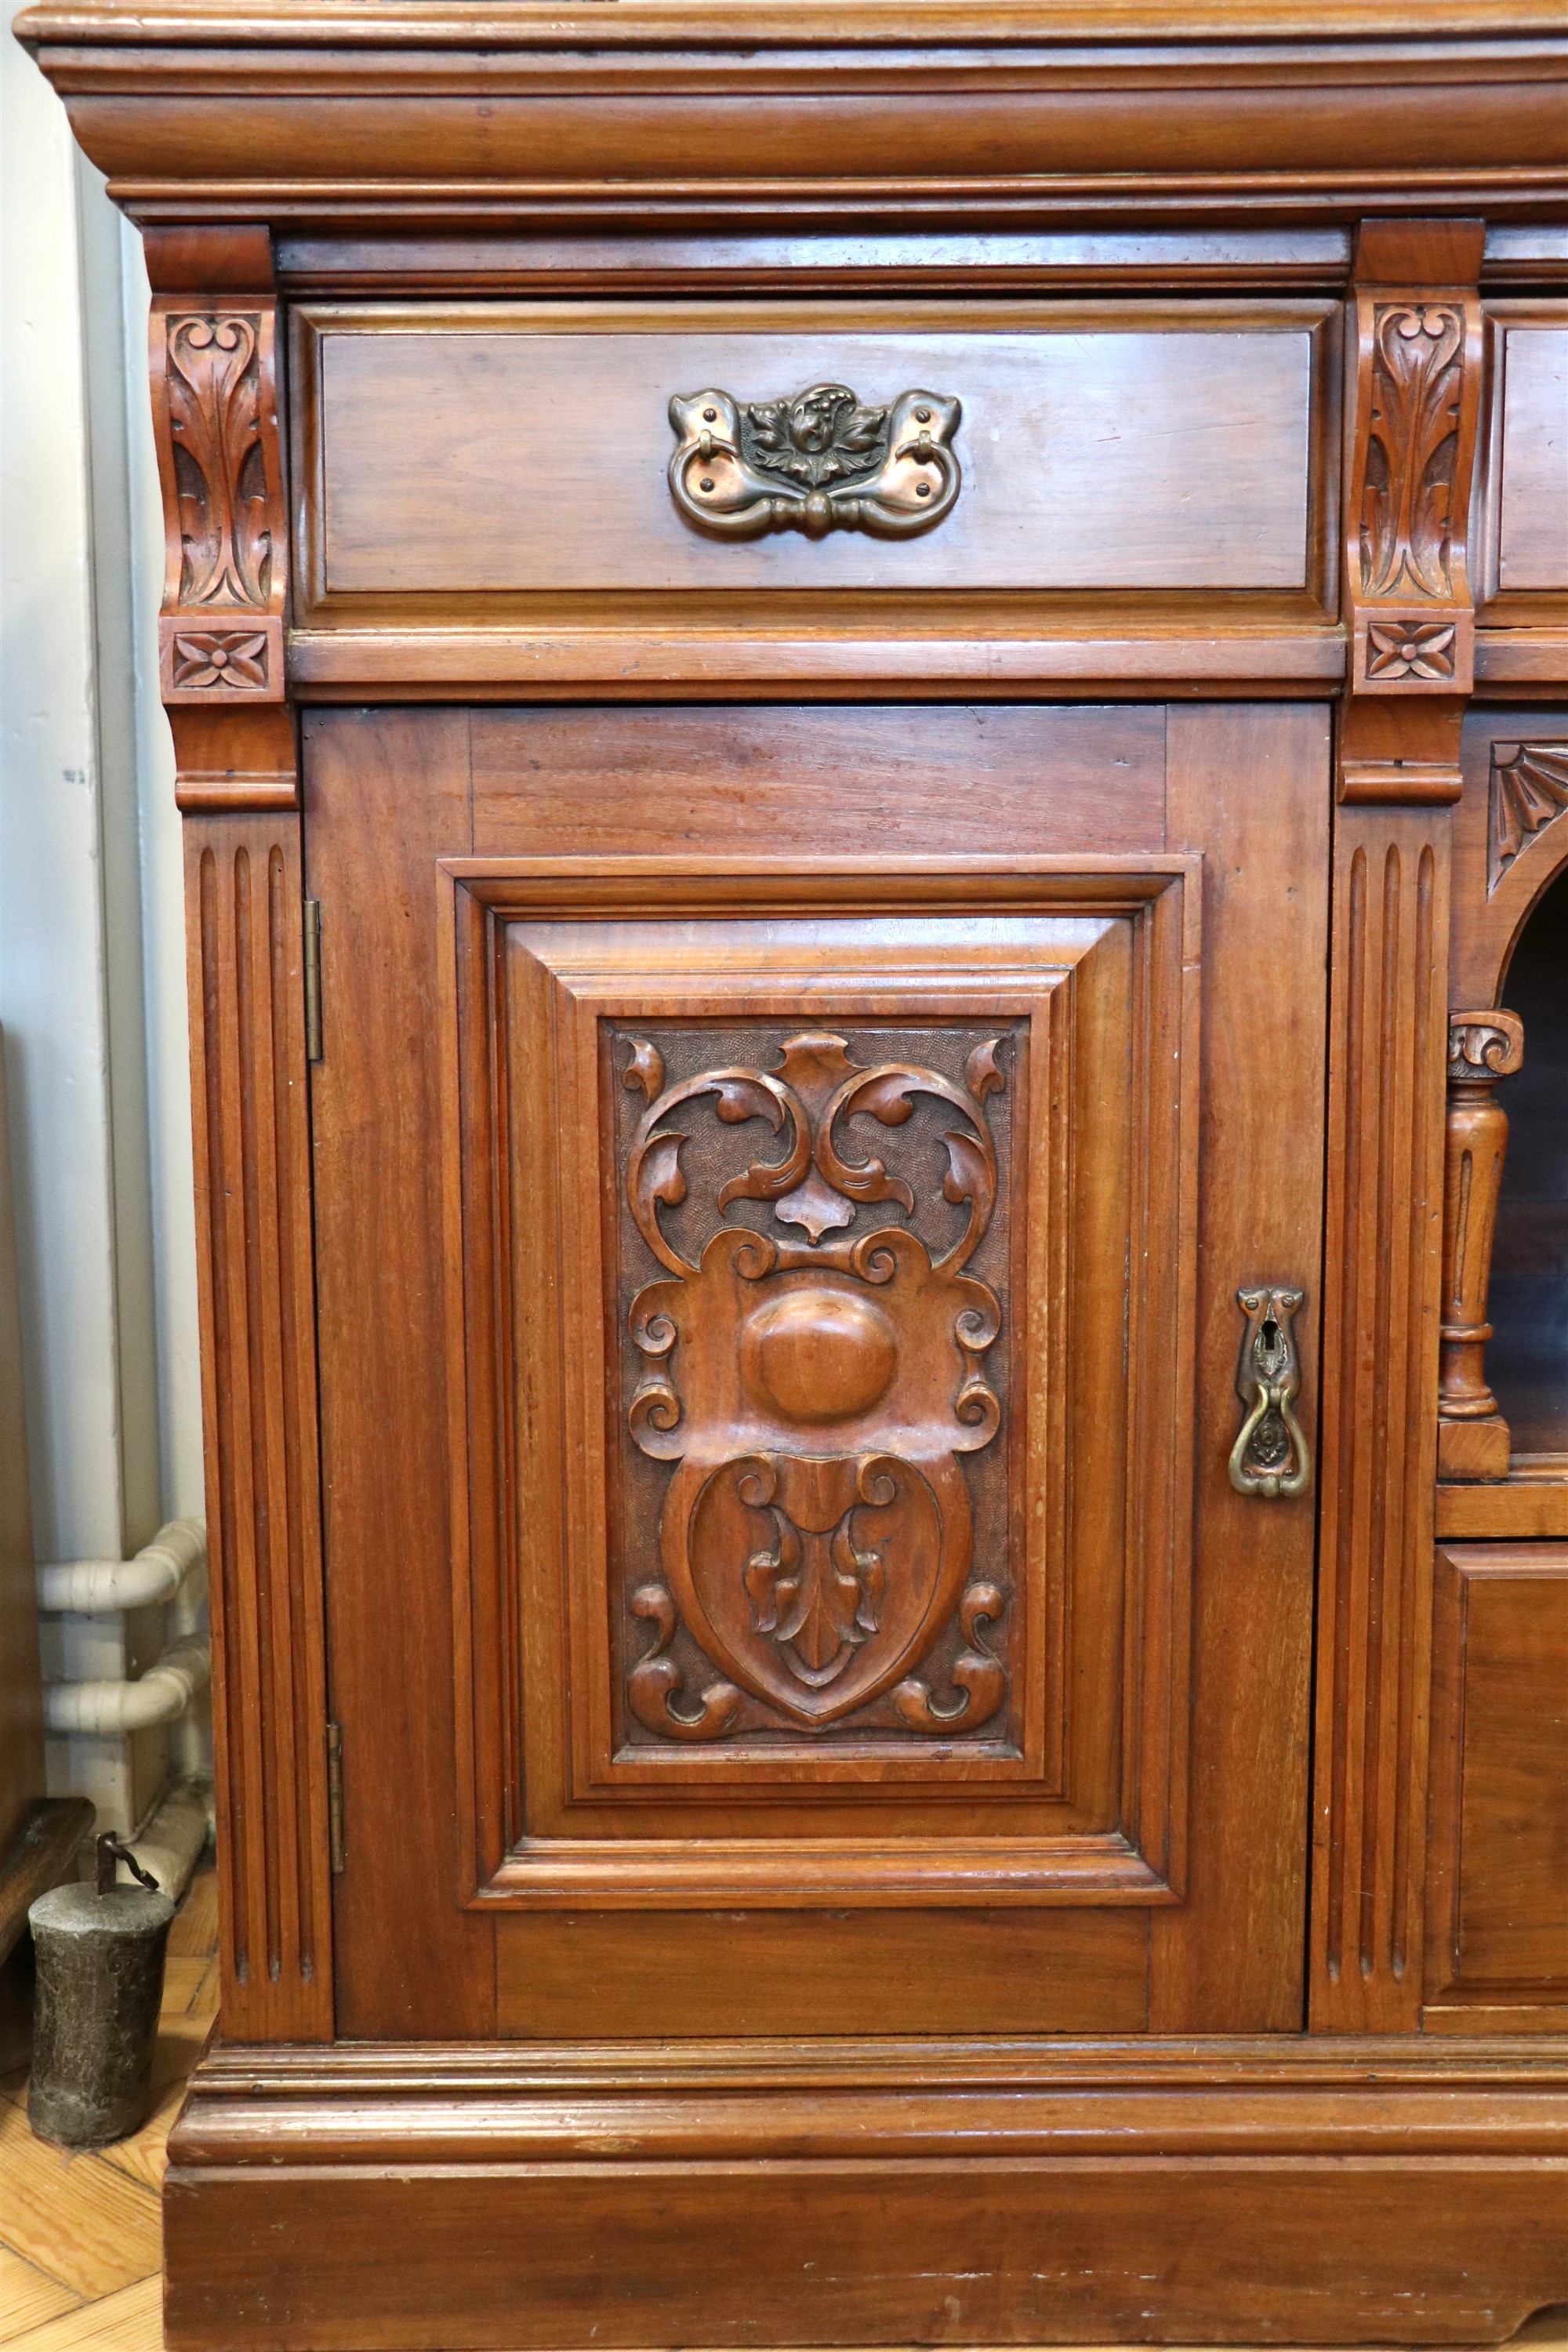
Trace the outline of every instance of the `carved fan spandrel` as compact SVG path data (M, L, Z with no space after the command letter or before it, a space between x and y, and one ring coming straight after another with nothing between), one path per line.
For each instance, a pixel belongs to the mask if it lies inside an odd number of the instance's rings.
M1007 1584L1005 1559L983 1555L976 1531L995 1549L997 1511L976 1507L965 1465L995 1447L1004 1409L987 1361L1003 1331L1004 1300L970 1269L998 1213L999 1161L994 1122L1018 1040L997 1030L775 1031L734 1040L748 1058L708 1058L714 1040L699 1029L617 1033L612 1061L637 1108L622 1156L625 1212L643 1248L668 1276L639 1286L625 1314L637 1375L625 1412L630 1443L669 1475L641 1523L644 1549L626 1604L640 1634L627 1645L628 1737L690 1741L749 1734L799 1741L843 1726L896 1741L1005 1731Z
M1491 749L1489 788L1489 892L1493 891L1518 856L1540 833L1558 820L1568 807L1568 743L1497 743Z

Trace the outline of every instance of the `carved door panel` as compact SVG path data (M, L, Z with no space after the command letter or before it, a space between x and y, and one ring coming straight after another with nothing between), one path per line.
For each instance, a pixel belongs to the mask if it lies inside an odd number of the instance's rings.
M1188 1570L1184 1503L1173 1483L1191 1452L1190 1318L1194 1133L1176 1081L1198 955L1194 867L942 871L856 866L701 872L669 858L577 869L526 861L449 864L460 1099L495 1107L445 1149L461 1169L468 1324L506 1324L499 1380L464 1384L470 1463L507 1462L513 1509L476 1494L498 1541L472 1551L474 1718L500 1738L475 1747L475 1822L482 1885L517 1901L715 1899L971 1899L1006 1889L1161 1893L1173 1866L1172 1669ZM499 1674L511 1601L521 1683Z
M1314 1097L1275 1056L1321 1013L1321 915L1279 854L1325 803L1321 714L1288 714L1282 824L1227 876L1238 820L1200 794L1201 729L1173 777L1164 713L1017 713L994 724L988 846L952 851L951 783L880 719L819 712L823 752L903 772L898 848L815 842L796 720L531 715L313 722L311 875L332 940L334 894L360 883L355 957L327 955L327 1053L315 1079L332 1670L351 1795L340 1923L339 2030L591 2033L701 2029L907 2032L941 2024L1126 2031L1165 2021L1295 2022L1306 1829L1216 1767L1227 1704L1265 1703L1246 1740L1257 1765L1302 1794L1311 1499L1268 1492L1272 1422L1252 1444L1253 1496L1231 1486L1241 1286L1315 1287L1321 1163L1297 1152ZM412 1978L376 1976L388 1929L363 1906L396 1867L360 1846L353 1796L367 1753L377 1781L418 1778L402 1834L457 1874L420 1892ZM672 772L713 819L723 786L717 724L773 742L776 847L693 836ZM1194 1650L1194 1574L1217 1539L1240 1549L1247 1625L1269 1646L1212 1690ZM392 1713L365 1701L405 1597L429 1636L442 1599L451 1613L450 1680L422 1657ZM665 825L588 785L633 723L644 762L671 778ZM1233 1092L1243 1160L1270 1171L1273 1198L1244 1211L1228 1189L1237 1152L1205 1133L1205 1068ZM406 765L405 844L367 898L389 730ZM1269 1018L1242 1000L1237 900L1276 921ZM441 1487L371 1492L374 1428ZM1254 1253L1203 1265L1215 1219L1250 1218ZM377 1574L350 1507L358 1497L389 1536ZM378 1024L380 1054L339 1034L346 1007ZM1226 1941L1268 1953L1225 1979ZM1207 1886L1225 1853L1241 1906ZM369 1346L367 1298L393 1318Z

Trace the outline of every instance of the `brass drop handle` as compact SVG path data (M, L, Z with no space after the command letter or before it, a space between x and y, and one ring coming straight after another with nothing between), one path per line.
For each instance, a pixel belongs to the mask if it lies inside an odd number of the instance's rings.
M1300 1372L1292 1324L1306 1295L1300 1289L1261 1286L1239 1290L1236 1297L1247 1321L1239 1354L1236 1387L1246 1413L1228 1460L1229 1481L1237 1493L1269 1499L1295 1497L1305 1492L1311 1477L1311 1452L1293 1407L1300 1387Z
M798 530L815 539L835 530L858 530L881 538L905 538L930 530L952 509L961 488L961 465L952 444L963 413L958 398L912 388L884 406L865 404L846 384L820 383L786 398L746 403L717 388L672 397L668 414L677 444L668 466L669 491L683 520L712 536L744 539L781 530Z

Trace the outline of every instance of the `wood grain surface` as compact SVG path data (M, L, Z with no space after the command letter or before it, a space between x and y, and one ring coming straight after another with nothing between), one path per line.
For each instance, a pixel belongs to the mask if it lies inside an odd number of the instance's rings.
M1149 2017L1149 1915L1068 1909L957 1910L890 1912L576 1913L508 1916L496 1922L498 2033L525 2042L554 2042L578 2031L585 1999L605 2017L638 2018L649 2034L681 2038L877 2030L895 2014L909 2033L1124 2033L1142 2032Z
M898 855L1064 855L1092 839L1099 855L1130 854L1163 844L1165 711L1159 705L1084 710L1063 705L936 705L918 709L885 703L842 709L820 707L670 709L652 729L642 712L609 709L594 715L548 709L476 710L470 721L475 850L484 856L649 854L677 843L693 854L861 854L871 841Z
M1531 211L1568 159L1560 84L1565 63L1561 25L1543 5L1447 5L1432 16L1424 40L1383 51L1369 72L1363 44L1408 33L1408 20L1345 0L1322 17L1281 7L1264 16L1215 5L1178 30L1149 11L1120 10L1110 19L1050 7L997 5L980 17L952 5L783 11L771 0L711 11L652 0L594 26L594 47L570 39L549 7L358 11L297 5L228 15L179 5L160 20L111 0L106 5L38 9L24 28L71 99L74 129L95 161L145 210L187 220L205 192L242 180L273 218L364 208L367 181L373 211L517 226L520 212L599 207L646 221L650 201L689 214L694 180L715 215L750 184L769 207L816 211L823 183L898 204L911 179L963 180L981 218L998 199L1033 201L1050 217L1068 197L1139 223L1170 197L1226 214L1275 201L1332 220L1430 192L1461 172L1472 208ZM360 78L321 74L322 50L337 40ZM191 53L220 69L182 85ZM363 71L379 48L392 72ZM1524 47L1494 38L1505 25Z
M1313 1291L1322 1231L1325 855L1331 794L1329 716L1324 709L1245 705L1171 709L1168 827L1172 846L1205 845L1203 1154L1194 1361L1201 1442L1194 1468L1194 1694L1186 1902L1154 1920L1152 2029L1295 2032L1303 2024L1302 1917L1314 1512L1308 1497L1268 1503L1233 1490L1225 1465L1240 1421L1235 1380L1243 1320L1235 1294L1245 1284L1282 1281ZM1306 1423L1315 1417L1318 1372L1312 1320L1301 1337ZM1256 983L1282 953L1294 981L1281 995Z
M827 961L811 985L816 997L831 981L836 926L856 916L855 861L899 827L905 855L925 859L910 872L909 914L934 925L927 948L963 978L965 1021L984 998L990 963L1005 949L1005 898L1031 887L1023 859L1028 811L1038 808L1036 842L1060 841L1048 877L1065 912L1073 890L1161 892L1165 876L1184 865L1162 844L1173 836L1187 859L1209 845L1207 905L1184 952L1197 957L1215 1026L1203 1059L1204 1085L1227 1104L1224 1123L1210 1129L1205 1271L1201 1276L1200 1606L1211 1644L1212 1701L1201 1698L1194 1719L1205 1757L1194 1859L1202 1891L1163 1927L1153 1981L1167 2021L1290 2026L1300 2020L1301 1775L1310 1598L1308 1509L1282 1515L1234 1496L1223 1473L1234 1431L1233 1390L1241 1326L1234 1289L1268 1261L1310 1265L1316 1248L1320 1197L1311 1153L1290 1155L1281 1175L1282 1120L1297 1137L1311 1129L1321 1097L1322 891L1302 887L1319 856L1328 814L1327 733L1322 713L1224 709L1163 714L1132 710L931 713L931 724L911 729L897 710L322 714L307 727L308 829L311 884L322 895L328 1002L324 1059L315 1076L329 1531L333 1537L334 1700L350 1768L349 1845L339 1937L353 1931L354 1953L344 1962L350 2011L381 2032L396 2031L400 2013L453 2021L482 2014L478 1977L465 1980L437 1957L483 1946L496 1931L491 1920L450 1914L424 1898L418 1932L426 1960L388 1892L403 1872L412 1888L440 1878L448 1851L444 1807L472 1780L475 1832L497 1897L521 1900L531 1883L561 1909L560 1927L536 1922L503 1968L503 1999L520 2031L564 2015L584 1930L571 1924L590 1882L580 1874L599 1873L597 1901L652 1899L660 1873L702 1904L703 1841L723 1825L712 1804L649 1787L641 1799L639 1842L603 1843L610 1817L603 1764L578 1788L551 1761L552 1712L563 1723L557 1668L550 1664L548 1589L534 1577L537 1599L510 1601L493 1567L472 1585L474 1598L458 1608L459 1632L480 1666L479 1697L462 1746L430 1748L428 1825L401 1797L398 1832L377 1834L371 1808L396 1779L388 1740L406 1741L412 1717L423 1740L454 1738L447 1732L444 1648L435 1642L436 1612L451 1604L447 1527L465 1528L477 1560L489 1557L505 1523L504 1486L485 1465L505 1460L517 1412L532 1452L518 1456L522 1523L531 1543L554 1522L564 1489L541 1469L554 1428L558 1376L542 1359L471 1455L475 1469L437 1519L432 1473L389 1475L372 1437L398 1397L433 1439L437 1414L434 1360L410 1340L410 1318L432 1313L437 1292L429 1270L439 1222L434 1188L479 1149L485 1121L523 1110L510 1160L513 1207L464 1178L463 1247L490 1250L521 1214L531 1269L519 1292L478 1259L467 1277L471 1321L459 1359L470 1444L479 1367L506 1367L515 1334L535 1327L548 1355L563 1311L578 1318L571 1254L542 1256L542 1207L560 1192L539 1170L573 1130L553 1114L531 1116L524 1107L541 1100L537 1048L486 1075L489 1016L475 1018L471 1043L447 1055L445 1077L429 992L437 986L437 850L479 925L466 949L477 985L509 929L537 938L535 953L624 960L645 929L679 913L671 893L697 893L680 922L710 994L731 961L742 997L788 985L804 1014L815 998L777 961L803 919ZM1160 1760L1171 1739L1164 1674L1184 1654L1179 1586L1167 1602L1153 1585L1135 1604L1128 1633L1144 1693L1136 1740L1123 1731L1120 1805L1124 1828L1140 1822L1159 1876L1177 1885L1184 1864L1185 1806L1161 1794ZM1151 1559L1189 1509L1183 1454L1158 1438L1165 1387L1185 1393L1187 1378L1174 1369L1150 1386L1133 1423L1152 1450L1141 1480ZM1113 1618L1085 1585L1070 1619L1086 1646L1075 1669L1075 1739L1106 1725L1107 1677L1098 1663ZM1279 964L1281 925L1298 941L1301 993L1291 996L1291 1089L1282 1094L1277 1066L1279 994L1256 1002L1243 978L1264 947ZM824 1843L814 1867L822 1895L849 1892L857 1833L850 1780L832 1789L835 1831L819 1805L811 1833L842 1841ZM1016 862L991 918L958 963L959 933L937 923L942 894L1003 887L982 870L1000 848ZM1071 2000L1018 1972L999 1983L988 2015L1038 2019L1073 2014ZM405 788L408 776L423 777L424 848L400 826L402 866L389 867L378 797ZM752 1936L760 1984L784 1987L789 1952L814 1947L808 1925L775 1931L758 1924ZM930 1871L911 1875L908 1849L877 1856L859 1902L877 1885L901 1906L935 1892ZM584 1325L563 1360L584 1391L583 1445L604 1386L604 1340ZM389 887L395 893L376 921L386 947L371 961L331 943L342 937L333 905L345 901L364 920ZM825 2018L829 1989L850 1963L832 1958L839 1929L822 1928L815 1989L787 1997L787 2014ZM1098 1285L1099 1243L1086 1225L1078 1244L1086 1288L1081 1328L1087 1336L1110 1311L1122 1276ZM738 1850L723 1864L731 1891L749 1885L776 1906L786 1896L785 1882L765 1892L761 1849ZM637 978L646 942L610 989L646 1019L658 1013L653 980ZM661 1971L637 2001L638 2014L695 2020L675 1988L665 1989L678 1969ZM966 882L940 812L963 801L971 821L976 878ZM810 862L826 836L848 862L815 915ZM1068 1869L1062 1891L1076 1885L1076 1901L1113 1890L1086 1835L1081 1866ZM601 2023L634 1987L624 1969L605 1968L599 1992L583 1997ZM405 1563L397 1627L388 1626L377 1561L392 1549ZM1183 1288L1157 1282L1145 1306L1149 1341L1175 1307ZM433 1112L443 1086L468 1133L461 1150L442 1138ZM787 877L790 924L769 949L764 917ZM863 1983L877 1981L869 1955L908 1932L870 1920ZM1101 1020L1085 1076L1125 1051ZM525 1628L524 1697L516 1717L515 1683L496 1666L514 1654ZM603 1670L584 1663L574 1675L574 1723ZM972 1874L942 1900L984 1905L984 1872ZM753 2015L756 1987L731 1977L732 1990L710 1996ZM1109 863L1071 845L1103 840L1142 841ZM538 863L538 850L585 841L595 855ZM731 844L749 837L773 856L748 872ZM527 1819L531 1837L550 1832L535 1854L527 1843L504 1863L508 1843ZM1181 763L1163 786L1166 729L1177 730ZM373 1678L394 1668L401 1698L372 1698ZM987 789L964 789L965 763L984 758ZM372 1081L377 1055L392 1054L396 1085ZM1150 950L1145 988L1162 986L1163 950ZM376 1205L397 1171L405 1206ZM525 1780L504 1795L526 1748L535 1756ZM1198 1066L1194 1031L1182 1033L1184 1066ZM1265 1054L1275 1074L1266 1088L1249 1076ZM1078 1835L1115 1817L1079 1811ZM1199 1117L1198 1100L1184 1087L1180 1119ZM1117 1516L1083 1517L1081 1541ZM495 950L485 949L485 909L494 904ZM563 1832L581 1811L576 1864ZM570 1147L574 1165L599 1150L595 1139ZM857 1994L847 2013L869 2018L876 2003ZM424 1635L408 1643L403 1629L417 1611ZM981 1828L978 1789L967 1800L972 1829ZM1023 1864L997 1855L1002 1885ZM1051 1929L1039 1925L1041 1967L1051 1950ZM589 1751L572 1749L574 1775L587 1770ZM1144 1248L1157 1250L1158 1219L1148 1222ZM656 1931L679 1950L678 1922ZM880 856L878 888L897 890ZM1096 1184L1104 1217L1116 1192ZM645 908L649 877L659 876L657 899ZM1180 791L1179 817L1169 815L1172 783ZM488 1302L512 1296L500 1321ZM1301 1574L1281 1565L1300 1547ZM931 2000L932 2017L948 2013L945 1996ZM593 1618L574 1619L575 1645ZM1087 1482L1093 1491L1110 1493L1101 1473ZM1081 1808L1093 1780L1075 1780Z
M1309 578L1308 516L1314 313L1138 323L1137 318L911 319L862 303L851 313L684 312L405 316L306 311L307 483L321 592L806 588L1305 588ZM715 388L742 402L775 400L822 381L849 384L863 401L886 404L910 388L960 399L963 488L954 511L921 540L891 546L847 530L815 544L790 531L756 543L715 544L680 519L667 489L670 397ZM1190 528L1194 497L1208 508L1205 531Z
M298 818L235 813L190 818L185 826L187 931L210 1582L215 1657L214 1738L224 1910L225 1999L234 2030L304 2040L330 2038L333 2021L314 1279L303 1000L300 844Z
M800 2304L831 2286L845 2343L1495 2343L1542 2305L1568 2299L1568 2077L1551 2046L1265 2037L1243 2042L739 2042L658 2053L634 2045L477 2052L426 2048L223 2053L204 2071L174 2146L167 2205L170 2347L203 2352L208 2340L344 2351L369 2339L420 2352L460 2339L515 2346L647 2341L640 2298L654 2298L672 2341L770 2346L798 2333ZM388 2168L397 2176L395 2259L367 2264L359 2247L388 2239ZM246 2252L259 2233L270 2249L264 2277Z
M1568 588L1568 326L1518 324L1505 329L1500 357L1502 413L1497 584L1500 592Z
M1414 2023L1418 2011L1430 1641L1432 1521L1440 1305L1447 1009L1442 983L1448 926L1450 822L1445 810L1340 810L1334 841L1335 954L1331 1003L1319 1669L1313 1806L1312 2021L1320 2030L1387 2031Z
M313 1072L311 1096L321 1358L321 1445L332 1706L343 1737L347 1869L337 1885L339 2032L481 2036L494 2028L493 1944L489 1922L456 1909L459 1868L453 1794L452 1613L444 1335L443 1177L431 1139L437 1130L436 858L466 846L470 834L464 715L361 713L312 717L305 725L308 882L322 907L323 1059Z
M1512 2030L1498 2013L1512 2006L1534 2011L1568 2003L1568 1900L1560 1863L1568 1831L1568 1726L1562 1697L1568 1682L1568 1549L1528 1544L1442 1547L1437 1553L1433 1738L1434 1840L1429 1890L1428 2000L1445 2006L1475 2003L1489 2011L1491 2030Z

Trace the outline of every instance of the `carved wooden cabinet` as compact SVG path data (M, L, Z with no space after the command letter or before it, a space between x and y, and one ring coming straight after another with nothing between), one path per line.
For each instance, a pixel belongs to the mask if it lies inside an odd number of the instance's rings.
M224 2015L171 2146L168 2340L183 2352L910 2343L1492 2343L1568 2293L1568 36L1555 6L1434 1L1418 26L1367 0L1160 12L674 0L260 0L38 7L23 28L148 246L153 399L169 536L161 654L184 817L217 1694Z

